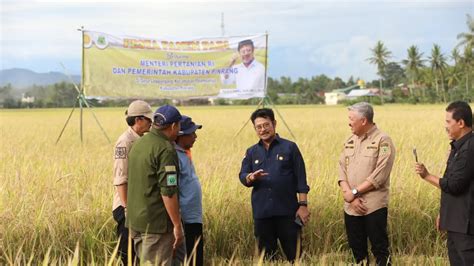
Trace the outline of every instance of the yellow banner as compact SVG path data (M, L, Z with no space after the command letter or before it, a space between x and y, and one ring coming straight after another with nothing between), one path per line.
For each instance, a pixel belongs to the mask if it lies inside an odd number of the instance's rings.
M223 98L246 99L256 97L264 97L266 82L267 40L266 35L212 38L203 38L188 40L157 40L138 37L116 36L104 33L89 31L84 31L84 74L84 87L86 96L102 96L128 98L169 98L218 97Z

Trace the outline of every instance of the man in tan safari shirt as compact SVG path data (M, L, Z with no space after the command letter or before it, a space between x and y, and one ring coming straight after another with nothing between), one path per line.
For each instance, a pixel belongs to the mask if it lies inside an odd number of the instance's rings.
M389 244L387 230L387 211L389 196L390 173L392 168L395 156L395 149L390 137L379 130L373 121L374 114L372 106L362 101L349 107L349 124L353 134L345 143L339 162L339 178L338 182L344 198L344 219L349 245L358 264L366 258L368 265L367 237L370 241L377 265L390 265L389 254Z
M118 139L115 145L113 175L113 185L115 186L113 204L113 215L114 219L117 223L117 233L120 238L119 247L119 252L121 256L123 264L127 265L128 258L127 254L128 246L128 229L125 225L125 219L127 204L128 170L128 154L134 141L150 130L153 117L153 112L149 104L140 100L136 100L131 103L125 113L126 117L126 121L129 127ZM131 261L133 262L135 258L135 252L133 249L133 244L132 247Z

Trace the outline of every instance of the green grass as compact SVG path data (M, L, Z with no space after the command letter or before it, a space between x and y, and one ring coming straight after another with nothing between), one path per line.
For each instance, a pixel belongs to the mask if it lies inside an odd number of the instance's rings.
M0 264L38 264L44 261L54 264L93 264L119 263L113 258L116 241L115 224L112 218L112 174L113 144L108 143L88 110L84 114L84 143L79 142L79 111L75 113L58 145L54 144L71 109L0 110ZM391 178L391 193L389 209L389 229L391 246L395 264L418 264L443 265L447 263L445 237L434 230L434 222L439 206L439 192L414 174L412 148L417 147L420 158L434 174L442 174L449 142L444 131L444 106L387 105L375 108L375 121L380 128L391 136L397 149L397 155ZM258 263L258 256L254 256L254 241L249 189L241 185L238 179L239 168L246 148L256 142L257 138L251 126L247 125L238 137L233 137L248 118L255 107L180 107L183 114L192 116L195 121L203 124L193 151L193 158L203 189L205 248L206 264L241 264ZM304 231L304 254L301 264L345 264L351 261L343 226L342 197L337 186L337 162L343 143L350 135L345 107L309 106L283 106L278 108L295 136L306 163L310 191L309 196L311 221ZM99 108L94 111L113 142L126 128L122 108ZM277 130L282 137L292 138L278 116Z

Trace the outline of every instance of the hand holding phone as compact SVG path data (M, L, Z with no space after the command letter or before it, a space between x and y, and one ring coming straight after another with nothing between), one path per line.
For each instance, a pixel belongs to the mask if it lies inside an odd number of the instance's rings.
M304 226L304 225L300 217L297 215L295 219L295 223L301 227Z
M416 163L418 163L418 159L417 150L415 146L413 149L413 155L414 153Z

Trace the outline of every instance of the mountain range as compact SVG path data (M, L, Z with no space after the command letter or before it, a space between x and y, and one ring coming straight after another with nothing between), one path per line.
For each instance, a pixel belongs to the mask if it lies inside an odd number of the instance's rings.
M6 69L0 70L0 86L5 86L9 83L15 89L23 89L35 85L43 86L45 85L49 85L65 81L66 82L71 82L69 77L65 73L58 72L38 73L28 69L16 68ZM80 83L81 79L81 75L72 75L71 78L76 84Z

